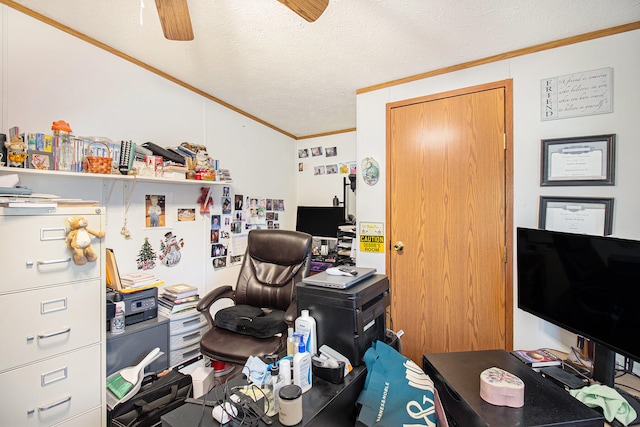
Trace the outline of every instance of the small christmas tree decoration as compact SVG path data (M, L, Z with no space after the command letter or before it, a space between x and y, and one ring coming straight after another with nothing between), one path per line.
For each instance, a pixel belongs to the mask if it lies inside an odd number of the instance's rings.
M136 258L138 269L146 270L151 269L155 267L155 260L157 257L147 237L145 237L144 242L142 246L137 259Z

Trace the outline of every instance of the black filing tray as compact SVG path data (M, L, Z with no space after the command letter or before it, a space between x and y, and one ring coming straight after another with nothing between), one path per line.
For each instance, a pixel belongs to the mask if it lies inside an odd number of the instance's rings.
M343 290L339 289L327 288L301 283L296 284L296 294L298 313L307 308L316 321L317 326L318 348L325 344L347 357L355 367L360 365L365 352L375 340L385 341L385 317L386 309L390 304L389 281L386 275L376 274Z
M531 427L535 426L574 427L602 427L604 423L602 415L578 401L562 388L542 376L504 350L487 350L481 351L429 354L423 355L423 370L433 379L448 418L460 427L491 426L508 426ZM480 373L491 367L498 367L519 377L525 384L524 407L514 408L489 404L480 398Z

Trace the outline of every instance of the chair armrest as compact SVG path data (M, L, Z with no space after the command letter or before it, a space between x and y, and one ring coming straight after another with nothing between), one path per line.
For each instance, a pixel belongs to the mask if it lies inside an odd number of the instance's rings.
M285 318L285 323L291 328L294 324L295 320L297 316L297 303L294 299L286 310L284 320Z
M196 307L197 310L203 314L206 319L211 329L214 325L213 317L210 312L210 309L214 302L224 298L229 298L235 301L235 292L231 286L225 285L226 286L221 286L209 292L200 299Z

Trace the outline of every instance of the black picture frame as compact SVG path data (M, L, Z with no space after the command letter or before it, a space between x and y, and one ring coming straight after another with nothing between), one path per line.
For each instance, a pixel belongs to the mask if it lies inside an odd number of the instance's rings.
M539 211L538 228L548 230L592 234L594 230L590 230L589 221L595 219L595 216L589 214L588 211L604 210L604 215L602 215L602 223L597 225L602 232L597 234L605 236L612 234L612 229L614 198L576 197L552 196L540 196ZM552 227L548 227L547 220L549 216L548 211L553 208L559 208L563 205L573 205L565 207L567 211L575 213L575 218L570 218L566 221L567 227ZM579 210L583 212L582 219L578 213Z
M549 139L541 139L541 173L540 186L590 186L615 185L615 134L605 134L589 136Z

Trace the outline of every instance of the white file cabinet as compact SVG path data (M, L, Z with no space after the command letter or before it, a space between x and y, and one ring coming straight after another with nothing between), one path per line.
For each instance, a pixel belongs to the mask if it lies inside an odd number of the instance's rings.
M97 231L105 229L104 208L84 207L80 208L0 208L0 231L4 245L0 246L0 257L3 267L3 277L0 283L0 323L3 327L0 364L0 384L4 392L0 404L0 426L22 426L81 425L106 426L105 396L105 334L104 249L101 239L93 238L90 244L98 255L98 261L79 266L75 264L65 242L69 217L81 215L88 219L89 228Z

